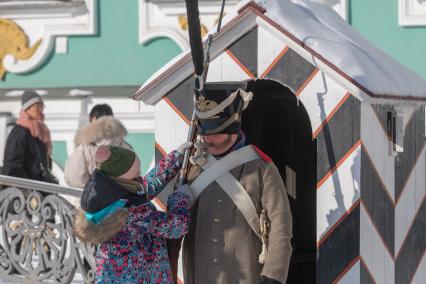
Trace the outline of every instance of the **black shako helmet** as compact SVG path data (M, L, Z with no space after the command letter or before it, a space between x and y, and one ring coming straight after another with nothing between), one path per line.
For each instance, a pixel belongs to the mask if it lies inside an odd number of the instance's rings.
M204 88L202 93L196 94L195 105L195 112L198 119L198 129L197 131L199 135L228 134L238 134L241 129L241 119L242 111L245 109L252 98L252 93L245 91L247 87L247 82L213 82L205 83Z

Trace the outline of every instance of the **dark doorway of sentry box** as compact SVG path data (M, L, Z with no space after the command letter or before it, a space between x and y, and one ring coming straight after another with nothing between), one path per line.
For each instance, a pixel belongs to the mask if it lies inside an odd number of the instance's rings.
M248 90L253 92L254 96L252 101L243 113L243 129L247 138L247 142L256 145L272 159L278 168L286 186L293 217L293 237L292 241L293 251L287 283L315 283L316 265L316 148L316 142L312 138L312 131L310 121L306 109L291 90L278 82L271 80L262 79L248 82Z

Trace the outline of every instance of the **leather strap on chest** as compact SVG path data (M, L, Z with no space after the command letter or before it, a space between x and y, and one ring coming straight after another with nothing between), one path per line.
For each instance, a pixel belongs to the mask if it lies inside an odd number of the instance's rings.
M252 200L248 193L237 179L229 173L229 171L245 163L259 158L257 152L249 145L232 152L226 156L219 160L217 160L211 155L208 156L208 162L203 167L204 171L197 177L191 185L193 196L196 200L207 186L213 182L216 182L225 192L229 196L246 220L249 225L259 238L261 238L261 234L259 226L259 216Z

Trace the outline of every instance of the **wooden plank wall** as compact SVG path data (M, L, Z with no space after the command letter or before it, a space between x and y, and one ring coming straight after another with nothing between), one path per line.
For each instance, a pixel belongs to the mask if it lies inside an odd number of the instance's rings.
M424 283L425 277L426 225L425 184L425 118L424 107L402 102L397 106L391 104L385 105L363 103L362 107L362 114L361 133L363 145L362 149L361 196L361 257L368 275L375 283ZM392 152L391 147L393 142L388 129L388 115L394 116L399 115L403 121L403 151L399 153Z

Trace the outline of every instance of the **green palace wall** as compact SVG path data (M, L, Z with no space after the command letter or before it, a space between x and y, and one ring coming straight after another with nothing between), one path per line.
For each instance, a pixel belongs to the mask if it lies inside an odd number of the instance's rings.
M426 26L414 27L402 27L398 25L398 0L350 0L350 21L353 26L357 30L368 39L410 69L426 79Z
M80 36L68 37L68 54L56 54L52 53L50 57L43 65L33 72L23 75L7 73L4 81L0 81L0 88L39 88L62 87L107 86L141 85L149 76L181 51L179 47L173 40L166 38L158 38L145 45L138 44L138 0L119 1L115 0L103 0L98 2L99 15L98 34L94 36Z

